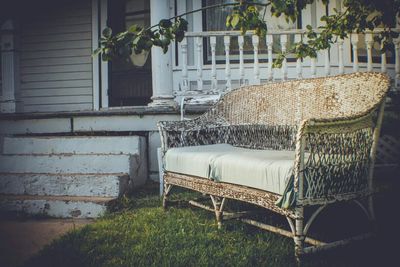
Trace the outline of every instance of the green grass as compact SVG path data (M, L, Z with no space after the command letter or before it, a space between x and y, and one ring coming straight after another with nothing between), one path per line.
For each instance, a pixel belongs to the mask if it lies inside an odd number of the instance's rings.
M295 266L293 240L274 234L259 230L236 221L230 221L225 223L222 229L218 230L212 213L183 205L169 208L166 212L162 210L160 200L155 189L147 189L129 197L122 198L110 207L111 212L95 222L81 229L70 232L47 246L43 250L28 261L24 266ZM390 266L390 256L397 256L395 252L396 248L387 243L387 239L376 239L370 242L358 243L357 245L305 258L305 266ZM193 194L182 191L172 195L178 199L189 199ZM343 221L333 213L333 223L327 229L342 227L339 221ZM284 222L277 216L263 219L280 224ZM321 235L331 231L317 225L316 230ZM322 219L321 224L327 223Z

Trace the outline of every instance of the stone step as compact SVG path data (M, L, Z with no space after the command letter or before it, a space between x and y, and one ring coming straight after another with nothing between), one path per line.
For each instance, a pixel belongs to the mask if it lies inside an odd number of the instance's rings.
M114 199L109 197L94 197L50 196L38 196L16 195L0 195L0 211L5 212L21 212L29 214L40 215L63 218L96 218L104 214L107 203Z
M129 190L129 175L125 173L93 174L59 174L37 173L0 173L0 194L29 195L71 196L86 196L109 197L117 197L123 194Z
M131 170L137 168L137 165L141 164L139 155L128 155L124 154L118 155L87 155L65 154L61 154L57 155L0 155L0 173L79 173L83 174L114 173L128 173L132 176Z
M141 143L145 143L144 137L134 136L25 136L23 137L4 137L3 154L139 154Z

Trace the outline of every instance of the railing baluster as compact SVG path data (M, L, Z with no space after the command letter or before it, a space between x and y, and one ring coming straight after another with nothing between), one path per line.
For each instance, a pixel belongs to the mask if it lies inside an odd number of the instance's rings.
M230 36L224 36L225 57L225 66L226 84L226 90L230 90L231 88L231 79L230 60L230 55L229 57L230 51Z
M358 34L351 34L351 40L353 56L353 72L358 72L359 68L358 63L358 44L359 38Z
M254 76L254 84L260 84L260 78L259 63L258 54L259 38L257 35L253 35L252 38L252 42L254 54L254 64L253 68Z
M399 91L400 83L400 38L396 38L394 41L395 49L395 86Z
M344 40L339 38L337 42L338 44L338 55L339 59L338 64L338 70L339 74L343 74L344 73L344 69L343 52L343 48Z
M311 58L310 62L311 76L313 78L317 77L316 76L316 61L317 59L315 58Z
M373 63L372 58L372 51L373 41L373 37L371 33L366 33L365 36L366 45L367 49L367 71L372 71L373 68L372 63Z
M215 92L216 90L217 92L217 85L216 66L216 36L211 36L210 38L211 54L212 58L212 62L211 77L212 75L211 82L211 90Z
M181 45L182 63L182 91L184 92L188 91L188 68L187 63L188 65L187 56L187 39L186 37L182 40Z
M296 77L297 79L301 79L302 77L302 60L301 58L297 58L296 63ZM302 37L302 35L300 34L295 34L295 40L293 40L297 43L301 41Z
M244 37L243 35L239 35L238 37L239 53L239 66L240 82L240 86L244 85L245 84L244 75L244 62L243 51L244 41Z
M382 53L381 56L381 71L382 73L386 73L387 69L387 65L386 67L387 62L386 57L386 53ZM383 41L382 39L381 48L383 48Z
M197 89L198 91L202 91L203 89L202 70L202 46L203 38L201 37L197 37L196 40L197 61Z
M285 54L286 54L287 44L287 36L286 34L282 34L280 37L281 49L282 53ZM282 63L282 78L283 80L287 80L287 61L286 57L285 57Z
M273 80L273 75L272 62L273 64L272 54L273 36L271 34L267 34L266 37L266 42L268 53L268 80L271 81Z
M324 68L325 76L329 76L330 74L330 56L329 49L325 49L327 50L324 50L324 59L325 63Z

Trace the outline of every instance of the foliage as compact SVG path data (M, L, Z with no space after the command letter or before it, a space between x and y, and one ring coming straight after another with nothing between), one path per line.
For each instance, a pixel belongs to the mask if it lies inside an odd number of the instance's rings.
M171 41L182 42L188 23L182 16L212 8L220 8L226 6L233 6L232 13L226 17L226 25L228 29L240 30L243 35L249 30L254 30L256 35L263 36L268 32L268 27L263 18L260 14L260 7L270 8L272 15L277 17L284 16L287 20L296 21L298 15L308 5L320 0L286 0L248 1L238 0L233 3L218 4L191 11L169 19L163 19L158 24L146 29L134 25L126 31L113 35L110 28L106 28L101 39L100 46L93 54L101 54L103 60L111 60L114 56L127 57L133 52L137 54L144 50L149 50L153 45L161 47L165 54ZM380 27L384 30L374 37L376 41L382 44L382 52L392 48L395 39L400 34L390 29L396 26L395 20L400 17L400 0L342 0L343 10L334 9L335 13L319 19L325 24L317 29L314 29L308 24L304 34L305 38L289 47L286 53L294 54L296 58L317 57L317 51L327 49L340 38L342 39L348 37L350 33L364 33ZM279 54L274 62L274 67L280 67L287 54ZM321 0L326 5L330 0Z

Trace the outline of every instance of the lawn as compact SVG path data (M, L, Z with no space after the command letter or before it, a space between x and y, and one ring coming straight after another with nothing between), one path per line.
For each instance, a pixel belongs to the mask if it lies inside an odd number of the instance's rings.
M23 266L295 266L293 240L275 234L263 231L236 221L227 221L222 229L218 230L212 213L188 206L182 201L180 205L163 210L155 186L151 186L131 196L121 198L110 206L110 212L92 224L71 232L50 244L27 262ZM378 238L341 249L306 257L303 266L391 266L398 253L394 240L393 233L388 231L388 227L396 225L388 217L387 209L383 208L376 212L384 222L384 230ZM338 208L326 213L328 219L318 221L315 231L317 236L334 236L344 228L357 228L358 213L353 210L340 208L341 211L345 210L345 216L339 215ZM279 217L268 213L263 220L283 225L285 221ZM172 195L177 199L187 199L195 195L182 190ZM384 206L397 200L386 197L378 199L379 205ZM230 208L235 209L244 205L230 202ZM349 223L344 219L349 219Z

